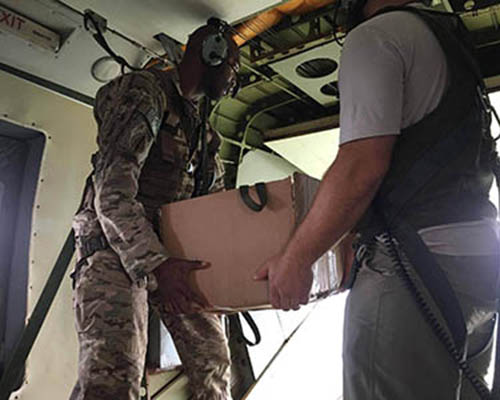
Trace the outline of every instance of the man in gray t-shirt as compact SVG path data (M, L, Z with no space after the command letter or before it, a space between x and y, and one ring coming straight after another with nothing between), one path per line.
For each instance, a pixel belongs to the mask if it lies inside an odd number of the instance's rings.
M268 279L272 303L276 308L295 309L306 303L312 279L310 265L327 249L358 224L388 177L394 174L392 159L399 155L401 139L408 130L430 116L442 111L445 96L450 103L449 87L456 88L456 76L465 69L448 65L447 57L434 33L420 17L406 11L395 11L374 15L387 6L423 7L403 0L369 0L363 2L362 15L367 20L349 33L342 53L339 81L341 104L341 144L338 156L324 177L311 211L283 250L264 264L257 272L257 279ZM376 236L372 247L357 252L362 265L348 298L344 327L344 398L348 400L370 400L475 399L479 398L422 316L421 310L399 275L385 242ZM418 232L447 276L457 296L465 321L468 338L467 357L480 376L485 376L490 358L498 275L499 248L495 221L488 212L487 195L481 186L480 201L460 220L460 207L441 208L447 218L433 218L446 223L417 225ZM443 206L440 198L427 207L432 215L432 204ZM425 288L421 287L424 296L432 307L432 302ZM474 90L467 92L463 86L472 102L476 95ZM412 134L429 134L424 130L413 129ZM443 193L453 199L453 190ZM457 180L469 172L458 172ZM409 263L402 252L403 263ZM472 123L474 133L478 126ZM449 178L446 184L453 188Z
M400 134L401 130L415 124L436 109L446 89L448 74L446 57L434 34L418 16L402 11L396 11L391 13L379 15L365 22L349 33L343 49L339 75L339 86L342 103L340 118L341 129L340 140L341 145L360 139ZM496 238L497 222L493 219L483 219L477 221L444 225L423 228L420 232L423 239L433 252L440 254L455 255L490 255L499 252ZM419 3L413 3L409 6L423 8Z

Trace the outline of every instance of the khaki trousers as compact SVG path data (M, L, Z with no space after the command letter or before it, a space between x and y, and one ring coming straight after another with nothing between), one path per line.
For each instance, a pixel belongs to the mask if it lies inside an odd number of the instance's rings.
M468 382L461 374L448 352L435 336L407 287L399 276L384 244L378 242L362 261L362 266L347 301L345 317L343 354L344 364L344 400L475 400L479 398ZM456 293L466 321L468 336L468 360L481 377L485 377L490 362L500 260L499 256L473 256L463 257L435 255ZM427 294L426 298L434 311L435 307ZM419 282L420 289L425 291Z

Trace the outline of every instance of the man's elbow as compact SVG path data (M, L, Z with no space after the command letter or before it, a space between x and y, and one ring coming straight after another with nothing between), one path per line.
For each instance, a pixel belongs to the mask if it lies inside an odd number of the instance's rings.
M391 164L392 154L392 149L396 138L388 135L387 137L373 138L350 143L340 147L338 158L339 164L349 171L352 180L368 190L376 190L381 184L388 172Z
M349 166L346 170L343 178L350 182L351 185L356 188L356 192L360 195L365 196L369 195L377 191L384 179L389 169L389 163L383 163L379 161L375 162L370 162L367 160L359 161Z
M382 168L378 169L371 168L360 172L356 177L356 181L357 181L361 191L365 194L368 195L377 191L386 176L387 170Z
M378 185L383 181L389 170L390 164L390 160L385 159L381 160L380 159L367 163L364 173L367 180L373 184Z

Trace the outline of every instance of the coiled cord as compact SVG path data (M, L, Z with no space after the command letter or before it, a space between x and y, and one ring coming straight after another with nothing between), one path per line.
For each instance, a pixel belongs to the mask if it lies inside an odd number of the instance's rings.
M479 377L469 364L466 359L456 347L454 341L440 322L426 300L420 289L418 288L410 274L407 266L405 266L396 247L392 234L387 229L387 232L376 237L386 246L389 253L390 257L395 263L396 270L399 275L414 298L424 318L431 328L438 339L445 347L465 376L469 381L479 396L481 400L494 400L487 385L481 377Z

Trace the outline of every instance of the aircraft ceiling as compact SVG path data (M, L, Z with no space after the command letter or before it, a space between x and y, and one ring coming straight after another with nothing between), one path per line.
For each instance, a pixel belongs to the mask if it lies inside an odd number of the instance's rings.
M89 103L105 80L119 74L119 69L83 26L83 11L90 9L107 20L106 38L114 51L136 66L141 66L153 56L164 54L162 46L153 36L162 32L182 42L186 41L187 35L211 16L222 18L235 25L243 21L257 37L241 46L242 57L242 89L236 99L227 98L220 102L211 115L212 123L223 139L221 153L231 180L235 182L238 165L247 151L255 148L264 149L269 141L323 131L338 126L339 99L336 79L340 50L333 34L333 20L335 3L322 0L303 0L304 4L323 4L314 9L308 8L301 13L283 15L277 24L264 31L260 29L262 22L251 24L250 18L274 7L296 3L301 0L254 0L250 1L226 0L26 0L0 0L0 20L6 20L1 8L14 11L61 35L61 47L57 52L39 48L16 36L2 31L0 25L0 68L22 77L42 79L40 84ZM480 61L489 87L500 89L500 0L433 0L433 7L438 10L454 11L459 13L470 31L481 56ZM272 150L284 154L282 147Z
M209 17L214 16L225 20L230 23L234 23L244 18L280 3L282 0L254 0L250 1L232 0L151 0L115 0L111 1L93 0L64 0L65 3L82 12L86 9L90 9L103 16L120 32L135 39L144 44L151 42L154 35L164 32L185 44L189 33L206 22Z

